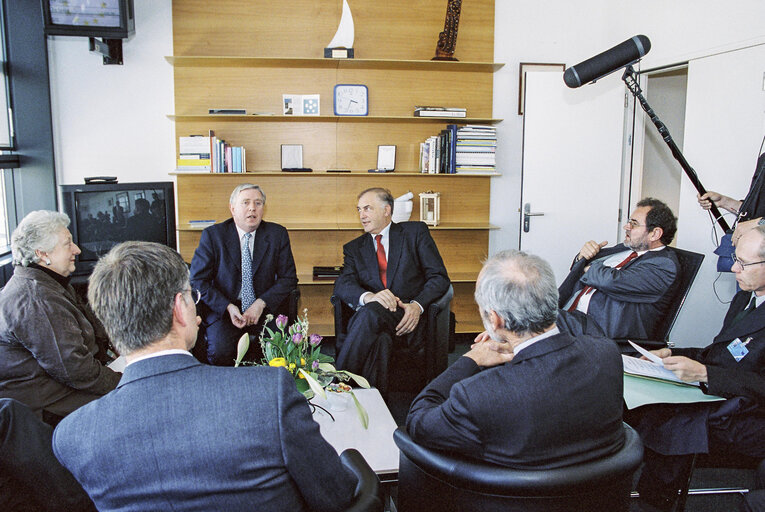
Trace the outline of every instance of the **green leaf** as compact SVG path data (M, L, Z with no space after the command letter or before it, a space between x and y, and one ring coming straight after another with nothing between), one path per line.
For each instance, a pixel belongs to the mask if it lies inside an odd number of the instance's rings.
M325 399L327 398L324 390L314 378L307 372L300 368L298 373L302 374L310 387L310 388L315 394L320 396Z
M235 367L238 367L249 348L250 342L248 333L244 333L238 342L237 349L237 356L235 360Z
M268 362L269 361L274 357L272 345L266 345L265 351L265 355Z
M281 333L276 333L272 338L272 343L281 343L283 337Z
M336 371L335 367L331 364L323 362L320 362L318 369L325 372L334 372Z
M334 363L334 358L328 355L319 352L316 357L316 359L320 361L320 363Z
M364 408L360 403L354 393L351 390L350 393L354 401L360 421L364 429L368 429L369 419L368 414Z
M363 377L347 371L342 371L342 373L344 373L352 378L359 386L363 388L367 389L371 388L367 380Z
M296 379L295 381L297 390L301 393L305 395L305 392L309 390L309 385L306 380L300 379Z
M269 336L273 339L275 335L274 332L269 327L265 326L265 330L268 332Z

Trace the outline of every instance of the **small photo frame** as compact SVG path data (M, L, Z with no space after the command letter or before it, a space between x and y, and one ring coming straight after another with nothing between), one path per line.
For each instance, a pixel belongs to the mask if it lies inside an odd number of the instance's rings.
M565 71L565 64L557 63L527 63L521 62L519 72L519 92L518 115L523 115L524 111L525 91L525 73L529 71L560 72Z
M295 112L295 95L287 94L283 94L283 115L300 115Z
M313 94L311 95L303 95L301 103L302 103L302 114L307 115L320 116L320 94Z
M392 171L395 169L396 149L396 145L378 145L377 170L386 171Z
M283 115L288 116L288 115L301 116L305 115L316 116L320 116L320 95L318 94L303 95L293 94L283 94Z
M281 169L288 169L303 168L303 146L299 144L281 144Z

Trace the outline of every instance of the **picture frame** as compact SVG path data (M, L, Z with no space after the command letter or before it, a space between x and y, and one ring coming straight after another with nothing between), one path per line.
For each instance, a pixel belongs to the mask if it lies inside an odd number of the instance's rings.
M535 63L521 62L519 68L519 92L518 115L524 115L525 87L525 73L529 71L560 72L565 71L565 64L561 63Z
M281 169L290 169L303 168L303 148L302 144L281 144Z
M396 145L378 145L377 170L384 171L392 171L395 169L396 151Z

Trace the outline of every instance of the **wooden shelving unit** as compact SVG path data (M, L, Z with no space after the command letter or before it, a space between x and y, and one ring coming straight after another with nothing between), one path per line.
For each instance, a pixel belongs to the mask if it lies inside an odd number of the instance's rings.
M440 0L418 2L416 14L407 0L356 0L352 7L356 31L356 60L323 59L317 41L330 40L339 20L342 2L329 11L325 2L293 0L288 16L283 8L265 0L221 0L212 11L207 3L190 0L173 1L174 56L165 58L173 66L175 77L175 113L167 116L175 123L177 136L205 134L211 129L226 142L247 147L247 174L177 173L179 250L185 259L190 262L203 229L189 225L190 220L214 219L219 222L229 217L228 198L235 185L247 182L257 183L267 192L266 218L288 228L301 288L301 308L308 308L312 329L323 335L334 334L330 302L333 281L312 279L312 266L342 265L342 245L362 233L355 207L357 193L371 186L385 186L396 196L411 190L415 196L412 220L419 219L418 193L429 190L441 191L441 224L431 230L456 290L452 306L460 333L482 329L472 296L477 275L488 252L489 218L490 179L497 174L428 175L416 172L420 142L450 123L495 124L501 121L492 117L493 73L503 65L493 63L494 0L478 0L462 6L456 62L430 61L443 22L444 3ZM334 84L366 84L369 90L369 117L341 117L333 115L332 97ZM282 94L321 94L320 116L282 116L281 111ZM275 173L280 166L280 144L303 144L304 165L315 170L311 173ZM464 106L470 118L420 118L412 116L414 105ZM396 172L383 174L365 172L376 165L377 145L397 145ZM207 115L208 108L243 108L250 112L271 112L275 115ZM351 173L327 173L326 169L352 169Z

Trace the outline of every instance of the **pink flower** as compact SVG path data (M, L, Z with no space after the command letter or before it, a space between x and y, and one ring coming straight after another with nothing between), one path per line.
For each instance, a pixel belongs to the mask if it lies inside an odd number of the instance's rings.
M277 328L282 329L287 325L288 321L288 320L287 316L283 315L279 314L281 315L278 315L275 321Z
M311 334L309 340L310 345L314 347L315 347L320 344L323 338L320 335L316 334Z
M294 344L298 345L302 341L303 337L302 333L298 332L292 336L292 340Z
M314 371L318 369L320 364L318 360L314 360L312 364L312 368Z

